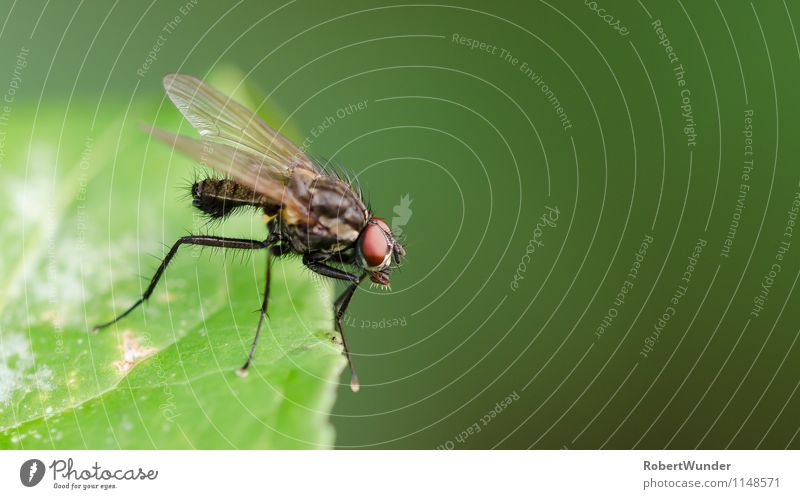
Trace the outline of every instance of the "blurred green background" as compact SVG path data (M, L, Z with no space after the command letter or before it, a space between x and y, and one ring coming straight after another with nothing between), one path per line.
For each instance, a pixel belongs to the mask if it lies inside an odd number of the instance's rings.
M93 149L89 214L73 213L51 239L60 259L92 258L60 242L81 229L103 253L58 299L69 322L88 325L108 315L112 304L92 302L93 279L112 283L116 308L128 305L168 244L198 226L185 191L194 168L141 137L137 123L159 121L176 130L181 121L161 91L161 76L178 70L205 77L239 68L256 95L260 113L318 157L330 159L358 175L376 213L402 231L409 254L388 293L366 287L354 299L345 327L363 385L360 393L350 393L344 373L330 415L338 448L779 448L800 446L797 285L800 243L791 237L798 194L800 141L796 140L800 54L796 30L800 8L791 2L700 1L498 2L460 1L429 5L369 1L217 2L202 0L137 2L61 1L0 3L0 92L15 89L3 121L1 181L9 190L3 210L37 210L72 202L30 192L54 193L80 175L81 150ZM246 339L255 322L262 261L213 256L179 263L191 279L173 279L182 299L152 302L147 308L150 324L198 314L198 301L228 300L207 281L222 267L248 289L237 333ZM10 287L4 293L3 332L24 326L42 332L41 319L25 311L37 297ZM194 446L251 447L270 445L236 433L253 416L245 411L217 431L227 437ZM198 412L198 429L219 400L199 387L181 402L186 413ZM222 227L200 228L217 233L264 237L258 218L243 216ZM3 281L29 253L18 246L18 230L7 229ZM149 447L185 446L157 441L99 446ZM104 424L126 417L124 403ZM46 159L34 154L40 144L50 144ZM41 178L50 190L25 190ZM247 396L254 397L270 388L256 384ZM226 389L236 392L238 380L229 376ZM20 212L8 211L9 228ZM18 448L37 444L10 440Z

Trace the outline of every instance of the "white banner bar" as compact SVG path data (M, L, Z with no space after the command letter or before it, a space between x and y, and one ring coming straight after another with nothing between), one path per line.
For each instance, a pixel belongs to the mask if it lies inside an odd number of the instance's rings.
M800 451L153 451L0 451L0 485L3 497L26 498L51 497L144 497L155 494L160 498L196 493L201 497L230 497L256 493L261 497L312 497L383 498L476 496L525 495L532 497L560 497L587 494L597 497L645 497L760 498L800 498Z

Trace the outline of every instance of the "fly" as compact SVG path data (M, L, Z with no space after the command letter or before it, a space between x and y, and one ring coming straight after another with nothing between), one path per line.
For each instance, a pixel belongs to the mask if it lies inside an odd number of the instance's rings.
M182 245L193 245L250 250L266 250L266 277L264 294L254 338L247 359L237 373L245 377L252 362L261 330L267 315L270 287L271 259L291 254L300 255L305 266L319 275L347 282L348 286L334 302L334 326L340 336L351 373L351 389L357 392L359 383L342 328L342 320L355 290L367 276L375 284L389 286L391 271L405 254L403 246L395 240L385 220L374 217L358 192L348 183L313 161L293 143L268 125L254 113L224 94L190 75L172 73L162 80L168 97L199 134L200 140L155 128L148 130L153 136L225 176L221 179L207 178L192 184L193 206L213 218L221 219L240 207L249 206L263 210L269 235L263 241L202 235L189 235L179 238L172 246L160 264L141 298L111 321L95 326L95 330L106 328L128 315L150 297L167 267Z

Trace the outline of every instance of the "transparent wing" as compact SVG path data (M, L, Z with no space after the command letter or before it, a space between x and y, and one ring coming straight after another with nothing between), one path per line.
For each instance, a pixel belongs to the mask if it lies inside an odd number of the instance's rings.
M225 146L220 152L226 154L236 151L236 155L243 154L247 161L228 161L225 166L229 170L221 172L229 175L251 188L266 195L262 190L271 188L273 179L288 179L295 168L301 168L314 172L318 172L312 161L292 142L269 126L260 117L229 97L190 75L175 73L166 76L163 81L168 97L203 138L201 144L208 141ZM218 169L213 162L209 161L209 166Z
M237 148L227 144L211 142L205 139L198 140L190 137L176 134L154 127L144 127L151 135L195 160L203 166L207 166L243 184L255 189L274 205L282 207L284 216L292 220L309 221L310 217L303 201L296 198L292 190L287 188L285 181L281 178L270 175L262 168L264 159L262 155L256 154L242 148Z

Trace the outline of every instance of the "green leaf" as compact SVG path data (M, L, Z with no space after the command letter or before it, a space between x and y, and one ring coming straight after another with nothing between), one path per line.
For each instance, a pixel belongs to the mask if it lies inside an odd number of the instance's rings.
M247 379L234 375L245 360L257 324L265 273L265 256L182 248L149 303L106 331L90 335L90 327L124 310L138 298L168 245L189 231L261 239L267 234L259 215L242 215L217 227L197 218L184 194L195 166L139 131L138 122L156 122L174 131L180 125L179 113L159 100L137 99L134 103L87 102L39 107L15 105L3 139L0 169L0 211L7 222L0 229L0 330L0 448L125 448L330 448L335 438L328 417L345 363L337 337L332 333L331 290L291 259L274 261L268 320Z

